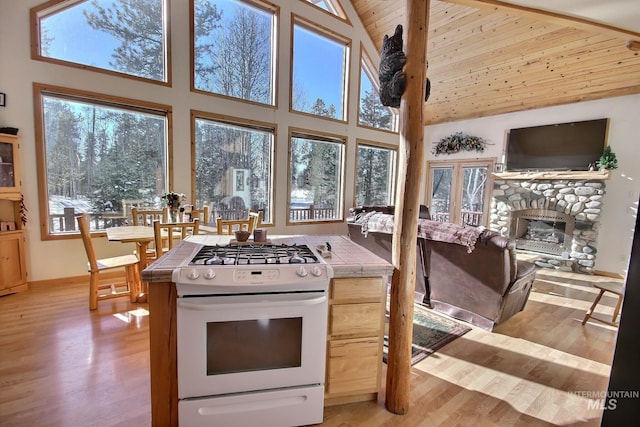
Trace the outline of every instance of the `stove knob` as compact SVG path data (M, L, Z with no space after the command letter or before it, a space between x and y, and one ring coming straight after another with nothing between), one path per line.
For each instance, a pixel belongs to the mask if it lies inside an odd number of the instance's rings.
M216 277L216 273L212 270L214 269L209 269L205 272L204 277L204 278L209 280L214 278Z
M303 266L299 266L296 271L296 274L300 277L305 277L309 274L308 273L307 269Z
M316 277L320 277L321 276L323 272L321 268L318 266L314 266L311 271L311 274Z
M194 280L198 278L199 276L199 274L197 270L196 269L192 269L188 274L187 277L192 280Z

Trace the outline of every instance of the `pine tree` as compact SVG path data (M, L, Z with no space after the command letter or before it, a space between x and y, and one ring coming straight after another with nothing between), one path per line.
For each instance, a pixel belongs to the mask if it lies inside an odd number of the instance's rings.
M361 125L368 126L380 129L385 129L389 130L392 128L391 115L389 108L386 107L381 104L378 94L373 90L365 91L365 96L361 99L359 121Z
M97 12L84 12L87 22L92 28L106 32L122 43L113 52L113 62L109 63L116 70L156 80L164 80L164 46L163 13L162 2L158 0L134 0L113 2L110 7L103 8L98 0L92 0L92 5Z

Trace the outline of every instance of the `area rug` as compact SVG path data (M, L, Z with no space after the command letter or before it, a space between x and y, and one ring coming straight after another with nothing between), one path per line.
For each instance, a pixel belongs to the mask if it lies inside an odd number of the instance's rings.
M436 313L432 310L424 305L419 303L414 303L414 318L412 344L412 352L411 365L415 364L432 354L440 348L471 330L472 329L451 319ZM383 361L387 363L388 345L388 329L389 315L387 311L384 341L384 348Z

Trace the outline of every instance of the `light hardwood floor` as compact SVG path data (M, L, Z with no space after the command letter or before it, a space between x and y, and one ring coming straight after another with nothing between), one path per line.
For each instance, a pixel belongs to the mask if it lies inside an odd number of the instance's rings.
M528 304L524 310L491 333L475 328L417 364L411 372L411 405L408 415L394 415L385 410L382 391L380 401L325 408L324 426L519 426L572 425L599 426L602 413L582 392L606 391L617 329L597 322L579 324L596 294L587 279L605 281L612 279L540 271ZM146 306L115 300L101 302L95 313L88 310L88 284L46 286L35 284L28 292L0 297L0 426L150 426L148 323ZM616 300L606 294L596 312L603 316L611 314Z

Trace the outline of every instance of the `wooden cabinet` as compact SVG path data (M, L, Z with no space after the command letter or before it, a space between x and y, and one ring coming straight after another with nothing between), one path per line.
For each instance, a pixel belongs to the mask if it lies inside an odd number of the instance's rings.
M13 135L0 134L0 296L28 289L27 288L23 223L21 219L21 208L22 200L18 151L18 137Z
M0 134L0 194L16 193L20 193L20 182L18 158L18 137L13 135Z
M325 406L371 400L376 400L381 384L382 358L386 301L386 278L376 277L374 278L340 278L332 280L330 288L326 374L325 387Z

